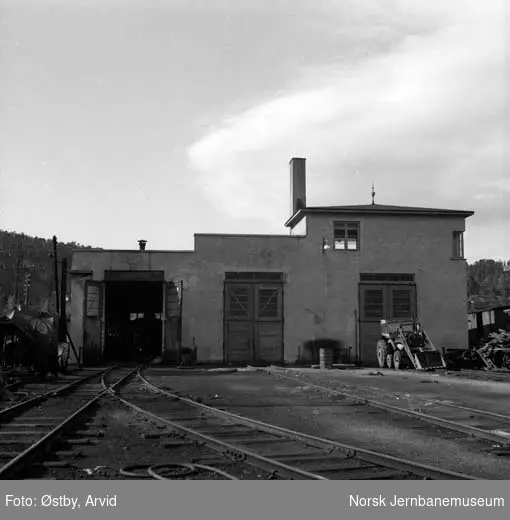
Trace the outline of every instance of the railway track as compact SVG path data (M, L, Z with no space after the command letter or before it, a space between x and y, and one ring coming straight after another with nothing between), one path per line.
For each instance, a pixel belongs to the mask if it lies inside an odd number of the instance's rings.
M4 390L6 390L10 392L14 392L29 382L34 380L34 378L32 377L19 377L15 378L10 378L15 380L5 385ZM2 403L0 400L0 405L2 405Z
M221 455L216 460L210 459L207 464L212 467L223 462L225 455L238 462L244 462L261 469L273 478L288 480L415 480L428 479L451 480L477 480L472 476L448 471L371 451L354 447L269 424L205 405L155 386L139 371L137 377L124 384L118 393L113 388L109 392L131 409L190 440L203 443Z
M17 478L35 464L58 465L60 456L66 457L71 452L57 449L64 443L69 447L91 442L86 433L73 431L94 407L103 396L108 395L108 388L120 384L133 373L133 369L111 367L90 373L84 376L72 378L70 382L0 410L0 479L4 480ZM107 379L112 379L114 373L116 377L115 382L107 383Z
M477 370L473 369L462 369L459 371L439 371L438 374L453 378L458 377L482 381L506 382L510 384L510 370L501 369L495 370L487 370L482 368Z
M301 385L305 384L312 389L318 390L332 396L339 396L345 399L368 405L385 413L389 412L405 416L438 426L444 429L492 442L497 444L497 450L501 450L501 455L510 455L510 416L465 406L447 401L419 397L412 395L411 400L416 410L409 410L409 399L400 397L397 406L395 397L388 393L378 394L378 399L372 398L373 393L369 388L365 389L370 396L338 390L333 387L316 384L305 376L295 377L287 375L278 370L271 370L267 371L281 380Z
M3 389L14 395L14 399L10 400L8 399L0 400L0 412L12 406L14 402L18 403L23 400L27 400L49 392L67 384L70 384L87 376L97 372L97 369L83 369L70 374L59 374L58 377L44 380L37 375L31 374L21 374L11 378L14 380L6 385Z

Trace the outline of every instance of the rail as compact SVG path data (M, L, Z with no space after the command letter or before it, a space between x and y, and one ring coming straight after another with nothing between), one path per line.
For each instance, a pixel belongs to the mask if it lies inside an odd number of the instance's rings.
M285 439L298 441L306 446L310 446L322 449L326 454L343 453L344 457L343 461L355 459L363 463L368 464L367 468L373 468L377 467L395 470L402 473L413 474L421 478L432 479L481 480L476 477L446 470L431 466L344 444L280 427L212 407L178 395L154 385L139 371L138 378L146 387L177 402L196 408L206 414L230 420L235 424L244 425L263 432ZM212 437L193 429L143 409L126 399L121 399L124 403L160 423L165 424L195 438L200 438L206 442L221 449L244 456L247 460L255 465L261 462L268 468L283 470L284 478L306 478L299 469L253 452L249 452L243 448ZM330 480L319 474L307 478ZM301 460L306 459L306 454L302 454ZM296 473L296 477L291 477L292 473Z
M292 467L231 444L184 426L178 423L151 412L120 396L113 389L109 389L110 393L125 405L137 412L159 423L181 432L191 437L202 441L214 449L231 457L238 458L264 470L272 472L278 471L280 475L289 479L310 480L329 480L316 474ZM144 381L140 374L139 375L140 379Z
M28 409L30 409L51 397L59 397L65 395L71 390L83 385L93 378L101 377L101 390L92 392L96 394L80 407L74 410L61 421L54 425L52 429L0 467L0 479L9 480L14 478L35 460L50 452L52 448L61 438L73 423L93 406L100 399L107 394L109 388L118 386L135 373L136 369L132 370L126 375L112 385L107 385L104 380L107 375L119 367L114 366L84 377L60 388L14 406L2 411L2 418L12 418L12 414L21 415Z
M63 396L70 391L72 391L75 387L85 383L89 380L99 376L105 370L96 372L75 380L67 384L60 387L7 407L1 410L0 411L0 423L4 421L13 415L16 415L26 410L38 405L47 400L53 397ZM106 370L111 370L116 367L114 367Z
M267 372L280 378L295 382L301 382L306 381L306 386L334 395L345 397L369 405L369 406L405 416L414 418L427 423L436 425L454 431L459 432L482 439L501 444L505 444L509 442L509 438L486 430L421 412L406 409L362 396L341 390L338 390L313 383L303 377L298 378L283 374L281 372L270 369ZM471 412L483 416L501 419L510 423L510 416L449 403L445 403L438 400L433 400L416 397L412 399L430 402L442 407L458 409Z

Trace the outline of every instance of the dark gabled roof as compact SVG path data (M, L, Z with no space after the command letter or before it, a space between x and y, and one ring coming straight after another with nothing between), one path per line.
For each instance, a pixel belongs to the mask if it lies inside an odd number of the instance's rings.
M285 227L293 227L307 215L312 214L356 214L379 215L405 215L440 216L461 217L466 218L474 215L474 211L443 209L416 207L373 204L367 204L365 205L325 206L306 207L299 210L285 223Z
M477 309L476 303L469 307L468 312L470 314L477 314L490 311L503 310L510 310L510 304L504 304L500 303L496 304L485 304L481 303Z

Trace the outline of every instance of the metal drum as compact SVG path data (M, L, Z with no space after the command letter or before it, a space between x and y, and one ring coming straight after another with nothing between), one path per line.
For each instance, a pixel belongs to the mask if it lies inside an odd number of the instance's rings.
M319 356L320 366L321 370L330 369L334 368L333 367L333 349L331 348L320 348L319 351Z

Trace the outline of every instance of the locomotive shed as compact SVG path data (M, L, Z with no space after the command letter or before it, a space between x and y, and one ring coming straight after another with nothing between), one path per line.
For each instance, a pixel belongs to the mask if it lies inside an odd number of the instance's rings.
M84 364L98 364L108 361L132 361L135 357L158 358L169 364L179 364L188 358L204 364L229 365L309 364L317 362L317 341L327 341L333 348L333 361L370 366L377 364L376 344L381 335L380 320L420 320L437 349L462 350L468 345L466 309L466 265L463 236L468 218L475 213L467 210L427 208L375 204L375 192L371 204L335 206L307 206L306 201L306 159L294 158L290 160L291 211L285 226L289 234L195 234L193 250L159 250L147 248L147 240L139 240L139 250L79 249L74 251L70 273L71 291L69 332L75 345L80 346Z

